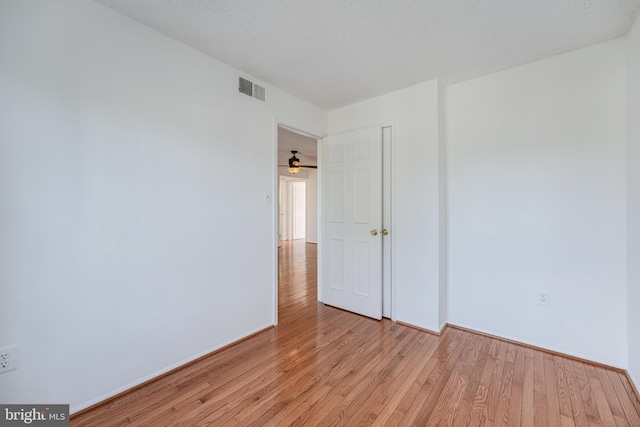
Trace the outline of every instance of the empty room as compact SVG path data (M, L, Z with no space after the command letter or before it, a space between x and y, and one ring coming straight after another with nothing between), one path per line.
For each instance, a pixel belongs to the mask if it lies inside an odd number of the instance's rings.
M64 405L66 422L78 426L387 425L640 426L640 0L429 1L165 0L0 0L0 406L0 424L15 425L48 405Z

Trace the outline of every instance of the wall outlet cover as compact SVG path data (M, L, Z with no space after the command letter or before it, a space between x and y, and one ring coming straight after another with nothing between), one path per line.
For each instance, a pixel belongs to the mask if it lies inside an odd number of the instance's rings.
M0 348L0 374L14 370L18 368L19 357L18 356L18 346L19 345L15 344Z
M538 290L537 293L537 304L546 306L550 305L550 295L549 291L543 290Z

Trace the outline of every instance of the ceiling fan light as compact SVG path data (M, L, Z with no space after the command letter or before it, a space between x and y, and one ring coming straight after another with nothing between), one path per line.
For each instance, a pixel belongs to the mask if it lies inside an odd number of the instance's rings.
M297 174L301 169L300 165L300 161L296 156L297 150L293 150L290 152L294 155L288 160L289 166L288 171L293 174Z

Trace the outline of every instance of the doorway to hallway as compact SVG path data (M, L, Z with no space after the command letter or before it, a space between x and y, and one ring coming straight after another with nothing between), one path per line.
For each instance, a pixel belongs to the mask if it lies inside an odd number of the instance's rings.
M276 312L274 324L282 323L284 317L292 316L293 312L287 309L291 304L283 301L300 301L301 294L306 298L312 298L310 303L314 308L318 301L317 276L318 210L318 138L294 129L278 125L277 132L277 225L277 273L274 303Z
M322 304L317 301L317 245L304 242L302 239L293 241L283 241L278 250L278 279L279 287L278 300L279 322L281 324L296 322L316 315L318 308Z

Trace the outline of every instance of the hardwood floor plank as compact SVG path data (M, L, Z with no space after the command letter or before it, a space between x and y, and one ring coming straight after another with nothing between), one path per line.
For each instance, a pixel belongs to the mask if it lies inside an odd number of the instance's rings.
M630 376L625 373L620 372L621 380L635 408L637 413L640 414L640 398L639 400L640 395L638 390L634 386L631 382Z
M249 419L257 418L260 422L269 419L285 406L299 397L304 395L315 385L320 382L323 377L330 372L330 369L324 369L322 373L316 372L309 373L319 367L331 368L332 363L328 361L330 357L334 355L335 348L327 346L316 353L308 352L299 354L304 354L315 357L314 364L306 364L308 357L297 357L293 360L286 359L283 363L282 372L286 373L278 383L278 387L270 387L263 396L260 396L260 402L254 403L251 407L234 418L241 423L247 423Z
M598 408L596 404L592 393L591 386L584 367L585 364L574 362L572 364L576 377L586 415L590 425L595 424L597 425L602 423Z
M539 426L546 425L548 418L547 398L546 391L546 380L544 360L544 354L540 352L536 352L534 356L534 400L535 404L534 425Z
M304 416L313 406L325 398L332 388L327 385L323 385L315 390L311 395L297 406L291 405L285 410L282 411L276 416L269 420L269 424L278 426L301 425L300 417Z
M573 362L568 359L564 359L565 370L568 389L569 391L569 396L572 406L573 420L576 426L577 427L588 427L588 422L581 395L577 382L576 376L573 367Z
M427 398L441 374L443 366L460 343L462 335L453 330L447 330L440 338L435 351L412 385L408 392L398 406L398 410L402 412L404 416L400 424L401 426L411 425L421 409L424 402Z
M457 351L453 351L445 358L440 358L426 382L421 389L419 404L419 410L413 413L409 418L411 421L411 425L424 426L428 421L444 389L449 382L452 373L462 354L461 350L465 348L467 344L472 338L469 336L462 336L460 339L460 346L456 347Z
M461 397L461 401L456 409L452 425L455 427L464 427L473 424L473 406L479 388L482 375L487 364L487 361L490 356L488 351L491 343L486 337L481 336L478 345L478 357L468 384ZM481 409L480 416L484 413L484 408Z
M379 383L369 398L354 415L353 419L357 420L356 425L367 425L376 424L380 425L380 421L385 421L393 412L397 406L402 395L402 391L408 389L411 383L410 379L416 376L421 368L426 362L427 358L418 351L414 350L423 346L428 335L417 332L411 337L411 342L404 346L395 358L398 358L397 362L392 362L394 366L383 381Z
M520 346L517 346L515 356L515 367L513 376L509 412L510 416L506 426L512 427L520 426L523 395L524 383L524 347Z
M617 371L461 329L447 328L438 336L386 320L377 321L318 303L315 271L317 246L295 242L284 244L280 252L279 273L279 325L167 375L72 418L71 426L186 426L384 426L582 426L640 426L640 405L625 377Z
M555 367L552 355L546 354L548 355L544 355L545 373L545 386L547 402L547 422L549 426L561 425L561 413L555 374Z
M515 372L515 344L509 343L506 350L503 378L500 389L498 400L498 405L495 418L493 425L496 426L505 426L508 424L510 403L512 392L513 377Z
M603 388L608 405L618 426L621 423L617 420L625 419L624 411L608 376L607 371L603 370L596 369L596 375L600 382Z
M164 422L172 422L174 418L178 418L180 414L180 409L191 408L191 405L184 405L185 402L192 404L198 401L197 395L211 387L208 383L202 383L197 386L180 394L178 398L172 400L157 408L153 411L145 414L145 416L130 421L129 425L136 426L157 425Z
M452 425L454 416L460 401L465 393L480 353L479 348L481 341L477 335L470 340L465 347L459 363L453 371L450 378L438 399L435 406L425 426Z
M553 360L555 372L556 384L558 391L559 402L561 415L573 419L573 416L569 391L566 378L567 376L562 357L554 355Z
M601 384L597 377L588 376L594 398L594 401L598 409L599 414L601 419L604 426L611 426L615 427L616 423L610 408L607 402L605 394Z
M486 411L487 423L492 426L496 423L497 414L496 416L499 400L500 390L502 387L503 376L506 357L506 348L508 343L504 341L498 341L495 346L496 352L494 356L496 361L489 386Z
M425 334L421 337L433 343L428 347L432 350L422 355L418 349L414 350L412 359L408 360L403 372L396 378L397 386L388 388L387 393L391 393L391 397L372 424L374 426L398 425L404 414L398 410L401 401L406 396L413 385L412 379L417 377L425 368L435 351L435 342L438 340L432 335Z
M346 382L342 383L335 387L335 392L344 396L344 403L327 414L327 416L322 420L321 425L332 425L340 420L348 421L352 419L360 408L362 407L374 391L378 384L382 383L390 371L389 360L394 359L400 350L399 346L392 348L387 348L381 355L378 350L374 350L370 361L360 369L354 366L351 371L356 373ZM405 340L410 337L408 335Z
M524 427L534 427L535 413L534 378L534 358L530 349L525 349L525 363L524 370L523 391L521 421L521 425Z
M478 383L470 407L466 416L462 413L458 414L456 425L461 426L480 426L487 423L487 408L486 410L490 382L497 361L495 357L491 355L489 349L493 343L489 341L485 343L486 355L481 373L478 379Z
M619 400L625 415L625 417L620 417L628 420L632 426L640 426L640 415L636 409L637 405L633 403L634 398L628 393L627 389L623 384L626 378L617 372L611 371L607 371L609 378Z

